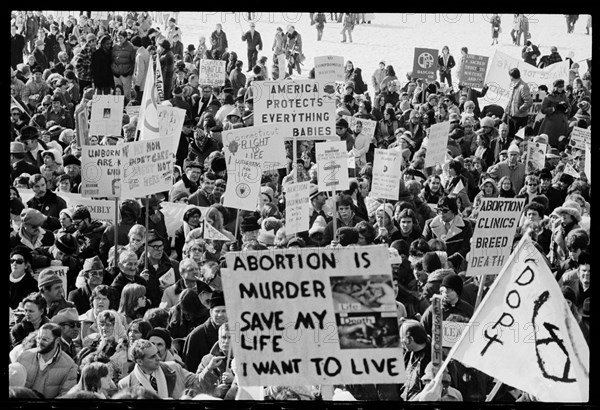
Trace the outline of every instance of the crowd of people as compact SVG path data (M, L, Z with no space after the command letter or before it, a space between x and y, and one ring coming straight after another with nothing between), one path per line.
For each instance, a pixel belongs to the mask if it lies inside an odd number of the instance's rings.
M371 384L336 386L339 396L361 400L415 400L435 373L431 364L432 296L442 295L443 320L468 321L473 314L481 281L484 296L495 276L469 277L466 273L474 226L483 198L525 198L525 205L513 244L528 234L546 259L589 344L591 175L587 174L585 152L570 139L574 128L591 128L591 58L584 74L572 65L569 78L555 80L541 104L541 114L531 115L532 91L517 67L506 71L511 81L508 105L478 105L489 87L479 90L462 85L459 68L463 58L455 60L445 46L439 56L439 81L427 81L407 73L405 82L382 60L368 78L348 59L345 65L345 82L337 97L335 132L355 161L348 188L333 195L319 190L314 141L286 142L287 168L265 171L261 181L260 204L254 212L227 208L222 203L227 177L221 132L254 125L253 82L287 78L304 64L301 35L293 26L277 29L272 42L273 66L256 52L271 44L252 22L241 40L247 42L248 76L219 23L213 32L184 47L176 18L170 16L160 28L146 11L109 15L106 20L94 21L84 13L59 22L41 11L13 12L11 24L10 273L9 279L10 333L9 396L13 398L172 399L210 398L235 399L239 389L220 271L226 266L225 252L277 248L340 247L384 244L395 258L392 268L407 378L405 384ZM113 224L97 220L86 206L69 207L60 194L80 192L82 181L82 145L116 145L136 141L137 118L123 113L122 134L84 137L76 126L75 110L90 110L95 94L124 95L127 107L141 104L147 67L159 58L164 82L164 103L187 110L174 162L173 188L144 198L119 198L119 219ZM484 401L495 384L490 376L453 360L444 374L441 401ZM397 201L385 201L371 194L375 148L400 151L405 161ZM294 181L310 181L309 230L292 235L286 233L284 185ZM449 121L447 163L424 168L430 125ZM264 386L266 399L322 399L321 390L305 386ZM225 85L217 87L198 83L200 59L227 60ZM190 204L173 236L169 234L161 204L165 201ZM332 13L331 20L343 23L343 41L352 41L350 25L366 22L363 14ZM529 141L547 145L542 168L528 165L526 148ZM536 400L527 394L504 384L493 400L502 402ZM351 126L344 116L376 122L374 135L365 136L361 128ZM325 13L310 13L317 30L326 20ZM219 239L205 239L206 224L221 234ZM528 38L525 28L516 28L515 45ZM282 72L277 63L279 54L286 55L287 68ZM20 197L26 189L34 195L25 202ZM562 60L547 58L546 66Z

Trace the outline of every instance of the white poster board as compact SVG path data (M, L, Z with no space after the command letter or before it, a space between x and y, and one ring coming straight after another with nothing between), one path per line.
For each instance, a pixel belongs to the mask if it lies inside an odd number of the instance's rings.
M424 167L431 167L440 164L444 164L446 156L450 124L449 120L441 123L437 123L430 126L429 131L425 161Z
M227 207L252 211L256 209L260 191L260 185L262 173L262 166L261 162L253 160L248 160L244 158L237 158L229 154L226 154L227 171L228 175L226 190L223 195L223 205Z
M159 137L164 138L169 138L172 142L171 150L174 155L177 151L184 122L185 121L186 111L180 108L161 105L157 107L159 131Z
M113 224L117 223L115 216L116 207L115 200L90 199L84 197L80 194L76 193L70 193L58 192L57 195L64 199L68 207L75 207L79 205L85 206L90 212L91 218L101 221Z
M318 167L318 187L319 191L330 192L333 190L345 190L349 188L348 168L346 145L346 141L328 141L315 144L316 160Z
M226 61L220 60L201 59L199 66L199 83L203 85L207 84L213 86L221 86L225 85L226 73Z
M570 137L570 145L574 148L582 150L586 150L585 149L586 144L591 144L591 130L575 126L572 131Z
M285 217L286 218L285 225L286 234L289 235L299 232L305 231L309 229L309 220L310 222L309 210L310 200L309 202L310 184L308 181L284 185L286 202Z
M234 158L244 158L261 162L263 171L274 170L286 167L286 153L284 141L284 126L278 124L267 124L224 131L222 133L223 149L229 155L229 159Z
M222 270L223 287L230 327L236 330L236 338L232 337L233 356L237 359L239 385L291 385L387 383L402 383L406 378L399 337L398 323L388 250L384 245L355 248L326 249L318 248L290 249L276 249L265 251L227 252L226 257L228 269ZM378 297L366 298L364 292L372 292Z
M87 146L83 145L82 150L81 161L82 165L81 170L81 194L85 197L96 197L121 198L121 193L122 171L121 169L122 157L122 153L121 146L105 146L99 145Z
M526 174L543 169L545 165L545 157L547 148L547 144L541 143L536 143L532 141L527 142L526 165Z
M104 95L94 94L92 101L91 114L89 131L89 135L96 135L101 136L114 135L121 136L124 104L124 95Z
M128 143L122 146L123 154L123 177L121 187L121 193L123 198L139 198L156 193L170 190L173 184L173 166L172 141L168 138L158 138L150 140L146 140Z
M344 57L331 55L327 55L323 56L314 57L315 79L322 81L334 83L336 81L345 81Z
M401 169L402 163L402 155L399 151L391 149L390 150L375 148L373 168L373 176L371 184L371 190L370 195L375 197L384 199L397 200L399 195L399 189L400 179L402 175Z

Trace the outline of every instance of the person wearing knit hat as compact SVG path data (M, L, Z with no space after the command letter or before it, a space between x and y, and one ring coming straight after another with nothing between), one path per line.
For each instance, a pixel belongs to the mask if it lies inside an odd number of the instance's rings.
M447 261L449 268L455 270L453 271L457 274L462 271L465 260L465 258L459 253L455 253L449 256L448 255Z
M245 216L242 220L240 224L240 230L242 233L243 238L246 237L246 240L255 239L258 234L258 230L260 229L260 225L258 223L258 219L255 214L252 213Z
M429 274L437 270L442 268L442 265L438 255L435 251L431 251L424 254L421 263L422 261L423 270Z
M157 348L160 361L171 361L173 356L173 355L170 351L172 344L173 340L171 334L167 329L160 327L155 327L146 335L147 339L154 344Z
M61 294L62 292L62 281L59 275L51 269L47 268L47 269L42 270L38 276L38 288L41 292L45 292L43 291L49 289L56 284L60 284Z
M47 218L46 216L36 209L30 208L26 208L21 212L20 216L22 224L25 224L30 226L39 228L43 225Z
M463 280L456 274L451 274L443 278L440 289L445 302L452 304L456 303L462 292L463 288ZM448 291L452 290L457 296L453 297L451 292Z
M76 253L78 249L78 243L74 236L68 233L62 233L64 234L57 235L55 239L54 246L57 250L61 252L65 255L72 255Z

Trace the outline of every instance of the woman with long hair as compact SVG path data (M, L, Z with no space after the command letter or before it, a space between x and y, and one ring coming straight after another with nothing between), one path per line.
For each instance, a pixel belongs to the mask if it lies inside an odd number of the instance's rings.
M481 206L483 198L496 198L499 196L499 192L498 188L494 179L490 178L486 178L483 183L479 187L480 191L475 197L473 203L473 211L469 218L473 219L477 219L478 211Z
M135 319L139 319L143 318L144 314L150 305L148 300L146 297L146 287L136 283L129 283L123 287L121 295L118 312L125 317L127 324L128 324Z
M516 194L512 182L508 176L503 176L498 182L497 186L499 193L498 197L509 198L514 198Z
M444 189L442 185L441 177L438 175L431 175L425 182L422 190L420 195L424 202L428 204L432 204L436 205L440 198L446 195L446 191Z
M376 136L377 142L377 147L380 148L387 149L388 145L395 140L395 134L396 130L400 128L400 123L396 116L395 110L391 108L387 108L384 112L383 117L378 123Z

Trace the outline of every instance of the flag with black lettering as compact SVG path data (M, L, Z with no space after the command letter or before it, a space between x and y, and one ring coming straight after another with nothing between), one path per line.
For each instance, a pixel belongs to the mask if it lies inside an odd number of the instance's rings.
M524 236L512 254L470 321L468 330L463 331L460 339L449 353L450 357L487 374L509 385L533 395L537 400L547 402L586 402L589 396L589 349L581 330L544 258L528 236Z

